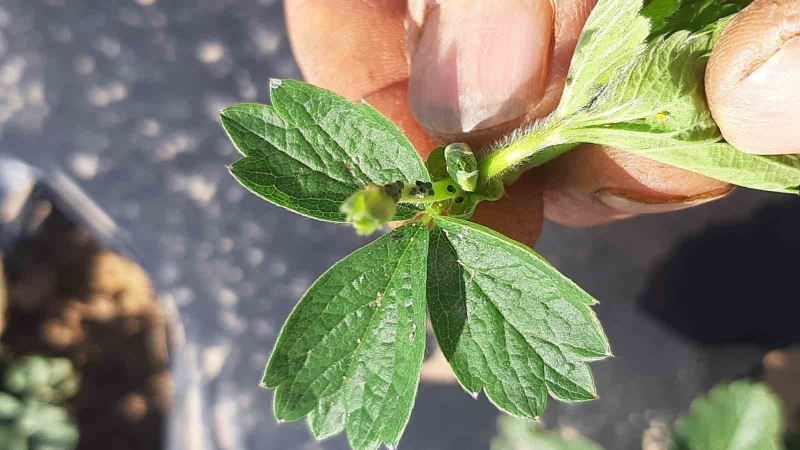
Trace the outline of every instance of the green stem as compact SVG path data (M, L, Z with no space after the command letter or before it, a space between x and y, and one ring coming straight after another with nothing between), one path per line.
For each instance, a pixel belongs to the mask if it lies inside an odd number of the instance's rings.
M418 204L430 204L444 201L456 198L463 195L463 191L459 187L452 179L446 179L432 183L432 188L425 193L421 193L411 194L414 189L420 190L416 185L409 185L404 188L399 203ZM429 194L433 191L433 195Z
M568 144L558 134L563 124L549 118L535 125L523 135L502 145L489 153L479 161L480 183L485 183L511 172L516 168L529 168L543 164L566 151L564 144ZM558 151L548 151L554 148Z

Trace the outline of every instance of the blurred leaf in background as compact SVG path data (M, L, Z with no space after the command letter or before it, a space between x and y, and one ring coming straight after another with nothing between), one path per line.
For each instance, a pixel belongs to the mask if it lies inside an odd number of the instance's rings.
M722 450L726 449L747 450L776 450L783 449L782 436L783 416L778 399L765 385L743 381L714 388L707 396L698 398L693 401L688 415L680 419L676 425L671 450Z
M603 450L599 446L576 434L559 433L544 431L539 424L526 421L508 416L503 416L498 421L498 436L492 441L491 450Z
M677 422L669 450L800 450L800 433L783 433L784 419L778 399L765 384L743 380L715 387L708 395L695 398L688 413ZM492 443L491 450L603 450L599 446L573 432L551 432L543 430L540 424L528 422L505 415L498 420L498 434Z
M75 448L78 438L78 429L63 403L74 395L79 387L79 381L73 369L71 362L62 358L48 358L36 356L29 356L13 360L0 366L2 381L0 388L0 450L69 450Z

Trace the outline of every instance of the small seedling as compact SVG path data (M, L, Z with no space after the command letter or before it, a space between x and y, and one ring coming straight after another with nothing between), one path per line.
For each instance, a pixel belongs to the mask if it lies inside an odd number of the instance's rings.
M32 356L14 360L1 366L2 384L0 391L0 450L71 450L75 448L78 438L78 430L64 406L65 402L78 391L78 380L69 361L62 358L48 358Z
M609 344L591 306L597 302L528 247L468 220L479 202L501 199L505 185L525 170L547 162L582 143L612 145L658 161L739 185L777 192L797 193L800 185L800 156L758 156L745 153L724 142L704 100L703 76L708 55L733 14L750 2L741 0L650 0L599 0L579 41L560 105L552 115L514 133L480 155L462 143L436 149L425 164L400 130L367 103L356 104L325 90L293 80L273 80L270 84L271 105L238 104L221 111L222 125L243 157L229 168L239 183L268 201L313 219L353 224L360 233L369 233L392 221L406 223L340 261L318 279L299 302L281 331L263 377L263 386L275 390L274 409L277 419L291 421L307 417L315 437L323 438L345 431L352 447L357 450L396 446L408 421L415 398L425 347L426 314L430 317L436 337L461 386L473 396L482 391L501 411L530 420L540 417L550 396L568 403L596 399L595 383L587 363L610 356Z

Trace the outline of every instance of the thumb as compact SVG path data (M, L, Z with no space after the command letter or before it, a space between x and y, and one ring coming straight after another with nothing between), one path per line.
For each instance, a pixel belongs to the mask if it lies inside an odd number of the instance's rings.
M410 61L409 102L412 113L422 126L432 134L444 140L457 140L467 134L473 137L484 131L522 119L530 105L537 103L545 93L551 51L553 44L554 12L551 0L495 0L490 2L454 0L426 0L409 3L411 21L408 32L408 48Z
M755 0L752 4L737 15L724 32L719 43L712 53L706 75L706 89L711 110L726 140L736 147L752 153L767 154L800 153L800 110L797 106L800 101L800 0Z

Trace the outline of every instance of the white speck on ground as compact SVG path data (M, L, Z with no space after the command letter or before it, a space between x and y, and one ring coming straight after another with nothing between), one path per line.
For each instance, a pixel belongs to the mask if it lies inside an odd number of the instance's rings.
M221 344L219 345L211 346L204 349L201 357L203 374L206 379L215 379L219 374L230 353L230 345L226 344Z
M188 134L181 132L177 132L157 143L154 149L156 157L159 161L167 161L172 160L180 154L190 152L194 150L197 144L196 140ZM160 126L154 127L149 124L146 131L155 135L160 131Z
M281 37L278 33L266 28L257 28L251 32L252 39L258 51L265 55L271 55L277 52L281 43Z
M159 136L161 132L161 128L160 124L155 119L148 118L141 121L139 129L142 135L149 137L155 137Z
M100 52L104 55L109 58L115 58L119 56L121 52L122 48L120 43L118 40L105 36L100 36L94 43L94 48Z
M220 304L226 307L232 307L236 305L238 301L238 297L234 291L228 288L224 288L220 290L220 294L218 300Z
M246 256L247 262L252 266L257 266L263 261L264 257L263 252L259 249L252 248L248 250Z
M156 0L136 0L136 1L139 5L146 6L151 6L155 4L156 2Z
M100 164L99 158L95 155L79 152L71 155L69 162L70 167L75 174L80 178L84 180L89 180L94 178L97 174L99 170Z
M213 417L216 433L216 442L219 449L224 450L234 450L242 447L239 436L241 435L241 415L236 400L229 391L226 395L221 395L217 397L213 407ZM226 391L232 390L232 386L227 382L223 387L227 387Z
M225 237L226 238L221 238L217 243L217 247L220 252L221 253L226 254L230 252L233 248L234 247L234 243L232 239Z
M229 310L227 311L223 311L220 317L221 328L232 335L239 335L246 331L248 322L234 312Z
M31 61L35 60L38 55L21 55L17 54L0 59L0 135L6 124L13 125L17 128L30 132L36 132L40 131L44 121L49 116L49 108L45 100L45 90L38 72L31 69Z
M179 286L171 290L170 292L178 306L185 306L191 304L194 300L194 293L187 287L183 286Z
M101 107L106 107L124 100L127 98L128 94L127 88L122 82L116 81L104 86L96 85L90 88L87 95L89 100L94 106Z
M642 450L666 450L669 442L670 431L667 425L667 421L661 418L656 418L649 421L647 429L643 432L642 439Z
M226 49L222 43L215 41L208 41L200 44L197 50L197 56L200 61L206 64L212 64L220 62L225 57Z
M169 187L172 191L184 193L191 199L204 206L209 204L214 197L217 189L216 183L198 174L185 175L173 174L168 181Z

